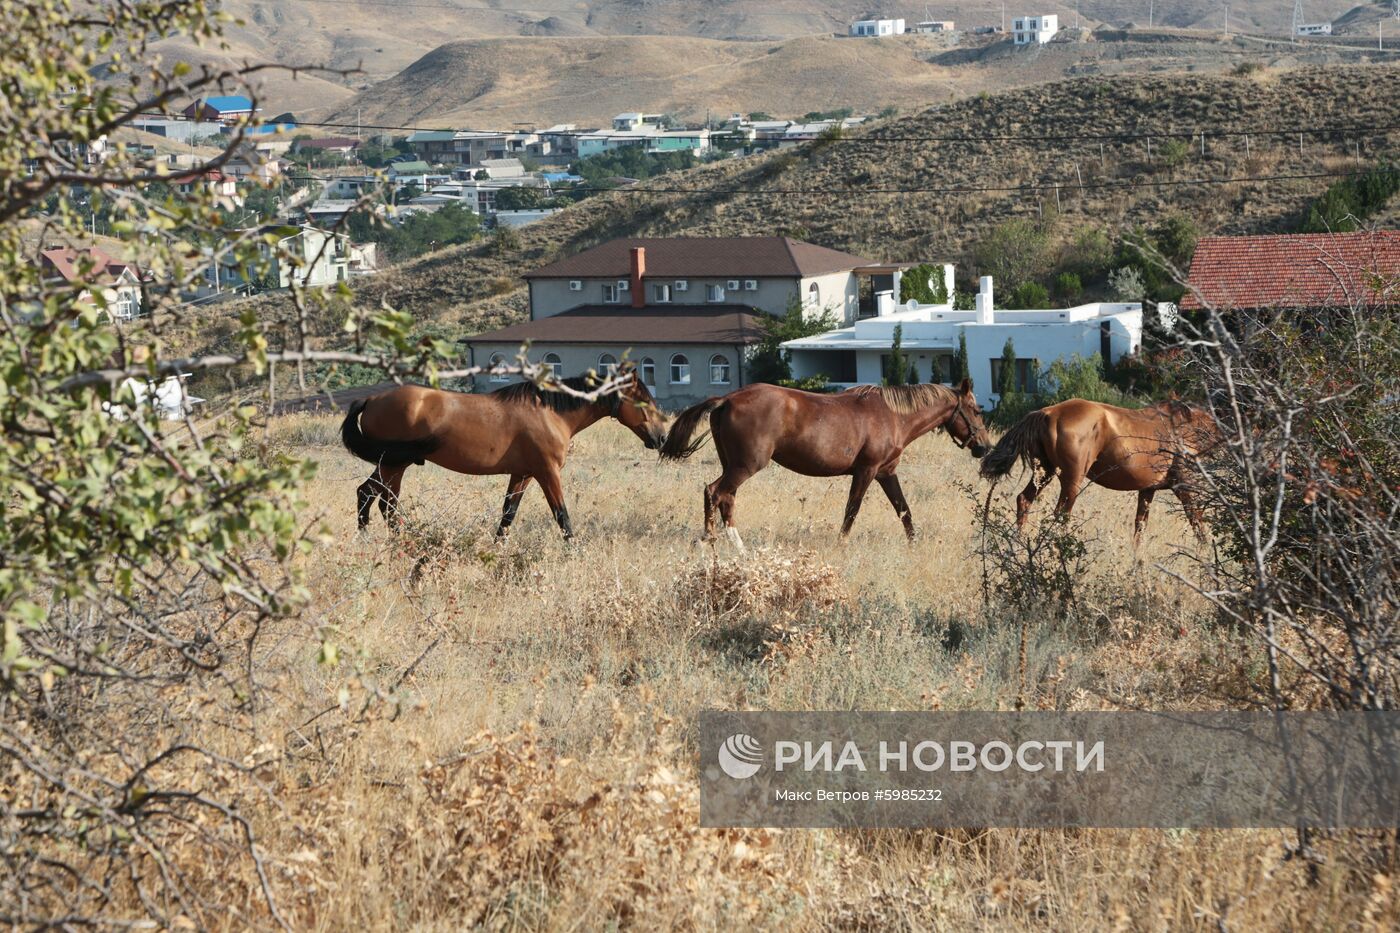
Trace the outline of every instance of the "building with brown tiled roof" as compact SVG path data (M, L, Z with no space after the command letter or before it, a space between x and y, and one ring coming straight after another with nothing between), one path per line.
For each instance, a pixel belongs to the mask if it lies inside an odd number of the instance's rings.
M1346 233L1226 237L1205 237L1199 241L1191 263L1187 292L1180 305L1184 311L1197 311L1209 306L1222 311L1279 308L1392 308L1400 305L1400 230Z
M54 247L41 250L39 261L40 273L46 280L84 286L77 300L84 303L92 302L95 291L101 294L107 312L114 320L123 321L139 317L142 309L141 277L139 269L133 264L114 258L96 246L80 250L69 247Z
M864 310L873 313L873 293L898 292L903 266L874 264L868 259L786 237L620 238L546 265L525 274L530 290L530 321L471 337L466 341L477 365L513 360L528 340L531 360L544 360L566 377L592 369L601 372L624 357L638 362L643 378L666 407L681 406L746 385L745 349L761 340L763 316L783 316L794 306L814 317L830 310L837 325L852 323ZM870 309L862 309L861 277L871 278ZM492 378L478 379L478 389L492 388Z

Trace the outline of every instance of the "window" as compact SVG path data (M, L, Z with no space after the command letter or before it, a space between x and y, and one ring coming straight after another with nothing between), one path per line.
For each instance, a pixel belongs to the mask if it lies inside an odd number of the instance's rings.
M1015 385L1017 392L1030 393L1037 391L1037 384L1035 360L1027 358L1018 358L1016 362ZM992 384L992 391L999 392L1002 378L1002 359L994 358L991 362Z
M619 300L619 294L616 285L609 283L602 284L602 299L604 303L617 303Z
M730 360L722 354L717 354L710 359L710 383L716 385L726 385L730 383Z
M643 383L650 389L654 388L656 384L656 372L655 361L648 357L641 360L641 374Z
M682 354L675 354L670 361L670 383L674 385L687 385L691 383L690 365L687 357Z
M712 303L725 301L725 290L722 285L706 285L706 301Z
M670 285L662 284L657 284L653 286L653 298L656 303L669 303L672 299L672 290Z
M506 365L506 359L504 355L498 352L491 355L489 365L492 370ZM491 383L503 383L508 382L510 377L503 373L493 373L490 377Z
M821 304L821 300L820 289L818 283L813 282L809 285L807 298L809 306L815 308L820 308Z
M556 353L549 353L544 356L543 362L551 371L553 376L557 379L562 379L562 360Z
M603 376L610 378L616 375L618 367L618 363L617 359L613 354L605 353L600 356L598 364L598 373Z

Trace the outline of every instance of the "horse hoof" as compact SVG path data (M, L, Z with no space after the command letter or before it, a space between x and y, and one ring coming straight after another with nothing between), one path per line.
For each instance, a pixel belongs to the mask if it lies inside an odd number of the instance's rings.
M726 530L726 536L734 547L741 552L745 552L746 548L740 535L735 527L729 526Z

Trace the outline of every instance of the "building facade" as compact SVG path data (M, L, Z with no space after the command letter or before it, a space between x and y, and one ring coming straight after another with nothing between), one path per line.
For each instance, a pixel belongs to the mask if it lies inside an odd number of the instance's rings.
M528 340L530 360L549 363L563 376L602 370L626 358L638 364L643 378L666 408L679 408L747 384L746 352L763 338L762 318L785 315L794 307L812 319L829 312L837 322L855 321L860 309L861 278L889 270L859 257L784 237L680 238L617 239L528 273L531 321L466 339L475 366L515 360ZM490 376L476 378L478 392L499 386Z
M1140 348L1144 314L1141 303L1094 303L1066 309L1034 310L994 310L992 278L983 277L974 310L954 310L951 304L921 305L914 301L898 307L891 296L885 294L876 315L857 321L854 326L782 344L789 351L794 378L825 376L835 385L880 384L893 343L895 328L900 327L902 351L913 364L922 382L952 383L953 357L961 342L965 340L969 368L979 402L987 407L999 399L1002 358L1007 341L1011 339L1017 360L1016 381L1019 391L1035 391L1037 375L1056 360L1097 355L1111 363ZM951 294L952 266L944 266L945 281Z
M871 19L857 21L851 24L848 34L853 37L882 37L905 34L905 19Z
M1012 29L1013 43L1017 45L1044 44L1050 41L1059 30L1058 16L1054 14L1044 14L1017 17L1013 20Z

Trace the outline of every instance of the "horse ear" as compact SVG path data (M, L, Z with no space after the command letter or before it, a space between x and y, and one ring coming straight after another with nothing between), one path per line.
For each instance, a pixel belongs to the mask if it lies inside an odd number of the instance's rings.
M623 360L617 367L617 373L620 375L624 375L632 372L636 370L636 366L635 362L628 360Z
M973 384L970 377L965 377L958 386L958 393L964 395L970 395L973 390Z

